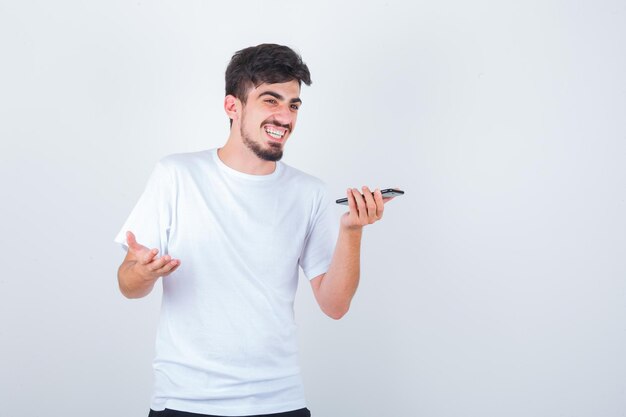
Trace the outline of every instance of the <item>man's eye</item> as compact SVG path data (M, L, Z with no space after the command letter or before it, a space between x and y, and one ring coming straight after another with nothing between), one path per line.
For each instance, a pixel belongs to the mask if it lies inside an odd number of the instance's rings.
M292 109L297 111L299 108L299 106L297 105L292 105L291 107Z
M278 102L274 99L268 99L265 101L271 104L275 104Z

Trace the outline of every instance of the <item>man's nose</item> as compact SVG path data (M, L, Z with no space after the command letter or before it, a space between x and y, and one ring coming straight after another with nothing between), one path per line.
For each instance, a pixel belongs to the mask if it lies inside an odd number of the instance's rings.
M276 121L280 123L281 124L287 125L291 125L294 118L294 115L289 106L290 105L283 105L278 108L277 108L275 113L274 114Z

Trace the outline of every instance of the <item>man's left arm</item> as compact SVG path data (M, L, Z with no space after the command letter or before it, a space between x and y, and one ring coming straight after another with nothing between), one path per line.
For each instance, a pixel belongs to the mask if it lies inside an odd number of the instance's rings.
M350 210L341 217L338 239L328 271L312 279L311 284L316 299L323 312L333 319L339 319L346 314L358 286L360 274L360 250L363 227L374 223L382 218L384 209L384 203L392 198L383 199L381 192L377 188L373 194L368 187L362 187L363 195L356 189L347 189L347 196Z

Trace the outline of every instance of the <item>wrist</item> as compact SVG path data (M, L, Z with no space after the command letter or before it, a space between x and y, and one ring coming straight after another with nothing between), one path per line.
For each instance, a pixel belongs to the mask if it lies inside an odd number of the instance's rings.
M357 237L361 237L363 229L363 226L359 225L343 225L343 223L340 227L340 232L344 234L346 234Z

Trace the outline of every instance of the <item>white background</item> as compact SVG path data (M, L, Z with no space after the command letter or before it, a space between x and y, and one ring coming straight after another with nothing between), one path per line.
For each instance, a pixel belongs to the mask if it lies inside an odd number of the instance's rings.
M0 1L0 163L3 268L0 277L0 413L4 416L146 416L152 387L151 364L160 290L141 300L125 300L117 290L116 270L124 254L112 240L139 196L156 161L167 154L222 146L229 132L222 106L225 68L235 50L265 42L283 43L298 50L312 71L313 86L303 88L299 125L287 148L285 161L326 181L339 198L347 186L403 187L407 194L389 204L383 221L365 230L361 284L349 314L339 322L326 318L315 305L309 285L302 280L296 304L305 388L314 417L378 416L626 416L626 7L623 1L258 1Z

